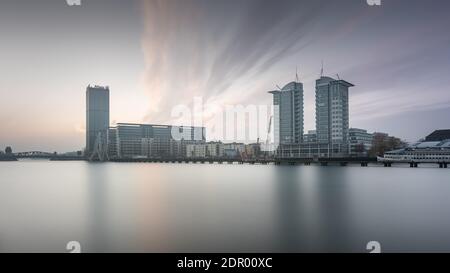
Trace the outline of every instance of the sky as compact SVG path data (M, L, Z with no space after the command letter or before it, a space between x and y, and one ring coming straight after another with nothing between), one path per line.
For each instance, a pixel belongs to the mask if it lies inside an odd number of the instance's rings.
M295 80L296 70L305 90L305 131L315 128L314 82L319 76L323 59L325 75L342 78L356 85L350 91L350 126L388 133L409 141L415 141L440 128L450 128L450 37L448 27L450 23L450 2L446 0L382 0L381 6L370 6L363 0L136 0L82 0L81 6L68 6L65 0L0 0L0 148L9 145L16 151L66 151L81 150L85 144L85 91L88 84L107 85L111 91L111 122L161 123L166 124L175 122L171 110L178 105L191 106L195 97L200 97L206 105L271 105L272 97L266 92Z

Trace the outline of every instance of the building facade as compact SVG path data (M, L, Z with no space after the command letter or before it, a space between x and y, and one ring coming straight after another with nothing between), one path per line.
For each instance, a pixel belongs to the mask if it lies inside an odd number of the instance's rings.
M206 156L208 157L215 158L219 158L223 157L224 151L224 147L222 142L208 142L206 145Z
M189 158L206 158L207 156L207 152L208 146L205 144L188 144L186 147L186 157Z
M303 84L299 82L291 82L285 86L281 90L271 91L269 93L273 94L274 115L274 133L275 143L284 144L288 144L301 143L303 139L303 124L304 126L303 100L304 93L303 88Z
M85 155L90 156L94 151L94 147L97 139L100 140L105 148L108 141L108 132L110 119L109 116L109 98L110 96L109 87L93 86L89 85L86 90L86 146Z
M163 125L142 124L120 123L115 127L110 128L110 133L115 135L110 136L109 149L111 158L135 158L139 157L150 158L182 158L186 156L186 146L189 144L201 144L205 142L206 135L204 127L186 127Z
M316 125L317 139L318 143L329 143L333 156L344 156L348 155L349 118L349 88L355 85L343 80L338 80L328 77L322 76L320 79L316 80Z
M333 157L332 150L330 145L326 143L321 143L315 142L317 143L306 143L298 144L284 145L280 145L277 150L276 157L281 158L300 158L307 159L326 158Z
M350 128L349 131L349 140L350 152L350 156L359 157L363 157L368 156L368 152L371 150L373 141L373 134L367 132L367 130L356 128Z
M223 146L223 153L224 157L231 158L242 158L242 156L245 152L245 144L243 143L224 143Z
M316 143L317 141L317 135L316 130L309 130L307 134L304 135L303 142L306 143Z

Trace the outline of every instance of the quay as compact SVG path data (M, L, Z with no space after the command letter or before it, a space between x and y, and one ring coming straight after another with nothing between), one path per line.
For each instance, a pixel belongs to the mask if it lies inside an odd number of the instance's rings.
M138 158L113 158L107 161L113 162L142 163L192 164L227 164L270 165L303 165L308 166L313 165L328 166L335 165L339 166L358 165L362 167L368 167L370 165L389 167L395 166L407 165L411 168L417 168L422 164L435 164L442 169L447 169L450 161L441 160L433 162L426 160L385 160L375 157L352 157L330 158L257 158L250 159L221 157L219 158L174 158L170 157L164 158L148 158L140 157ZM7 160L28 159L47 159L51 161L89 161L88 157L80 156L55 155L54 153L38 152L27 152L25 153L16 153L13 158L11 157ZM0 161L7 161L5 157L0 157Z
M361 158L353 157L348 157L346 158L283 158L257 159L244 159L222 158L167 158L163 159L145 158L110 159L111 162L146 163L175 163L182 164L180 163L189 164L225 164L223 163L232 164L246 164L253 165L257 164L262 165L266 165L270 164L275 165L289 165L293 166L298 165L302 165L309 166L315 164L315 165L326 166L332 165L345 166L358 164L362 167L367 167L371 164L377 165L381 165L385 167L391 167L394 165L400 165L405 164L410 165L411 168L415 168L419 167L419 164L432 164L429 162L406 162L402 161L394 162L379 162L376 157L365 157ZM436 164L441 168L448 168L449 162L437 162Z

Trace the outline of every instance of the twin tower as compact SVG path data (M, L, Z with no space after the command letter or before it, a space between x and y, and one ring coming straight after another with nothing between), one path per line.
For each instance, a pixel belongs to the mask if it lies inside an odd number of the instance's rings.
M316 80L315 95L316 125L316 142L322 144L329 144L331 149L335 145L348 144L349 117L349 87L353 87L354 85L344 80L339 79L337 80L330 77L321 76L320 79ZM283 145L301 144L304 143L304 94L303 83L299 82L298 80L288 84L279 90L268 92L273 94L274 116L274 125L275 143Z

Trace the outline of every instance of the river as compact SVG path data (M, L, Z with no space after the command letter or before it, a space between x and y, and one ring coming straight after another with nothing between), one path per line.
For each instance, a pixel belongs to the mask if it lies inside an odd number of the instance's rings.
M450 170L431 167L410 168L406 167L387 168L374 166L363 168L358 165L344 167L336 166L302 166L132 163L90 163L81 161L63 162L40 160L21 160L17 162L0 162L0 252L65 252L68 241L79 241L83 252L367 252L366 245L369 241L379 241L383 252L413 251L450 251Z

